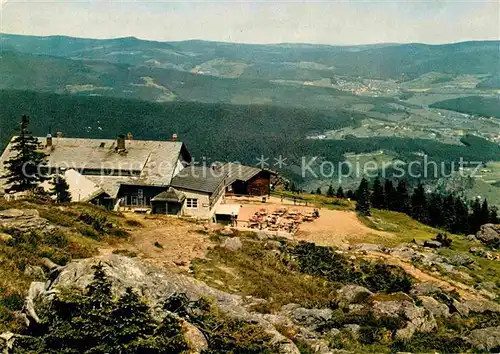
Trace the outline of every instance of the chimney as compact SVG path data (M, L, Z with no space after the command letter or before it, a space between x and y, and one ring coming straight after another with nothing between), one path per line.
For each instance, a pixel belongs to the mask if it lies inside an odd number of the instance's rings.
M46 139L46 148L51 149L53 146L53 139L51 134L47 134Z
M56 133L56 137L58 138L62 138L63 137L63 133L61 131L57 131Z
M172 136L172 139L170 139L174 142L176 142L178 137L176 133L175 132Z
M125 145L125 136L122 134L120 134L117 138L117 145L116 149L119 151L122 151L126 150Z
M127 140L133 140L133 136L131 132L128 132L127 136Z

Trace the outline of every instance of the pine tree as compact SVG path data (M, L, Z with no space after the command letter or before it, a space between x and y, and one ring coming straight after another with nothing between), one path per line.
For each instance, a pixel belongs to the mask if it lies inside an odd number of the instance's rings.
M369 216L371 215L370 210L370 193L368 181L364 178L363 178L360 183L359 187L356 193L356 206L355 208L357 212L361 215L365 216Z
M334 197L335 195L335 193L332 185L330 184L328 188L327 193L326 192L327 197Z
M498 211L497 207L493 206L490 210L490 212L489 223L496 224L500 224L500 220L498 216Z
M415 219L421 222L426 223L428 222L427 213L427 199L424 187L420 182L416 188L415 188L411 197L411 208L410 215Z
M469 212L467 204L459 197L455 197L455 206L454 208L456 217L455 218L455 222L450 231L453 233L460 233L464 234L469 232L468 221L469 216Z
M397 186L396 190L395 201L396 201L395 210L400 212L409 214L410 210L410 200L408 191L407 182L404 180L400 180Z
M40 166L45 158L45 154L39 150L41 145L35 136L34 138L28 129L29 117L24 114L21 119L20 128L20 134L13 141L12 150L16 152L16 155L4 162L7 172L5 176L7 185L6 192L9 193L28 191L35 189L39 184L48 179L40 172Z
M472 203L472 212L469 218L469 231L473 233L477 232L482 224L482 211L481 204L478 198L476 198Z
M336 192L336 197L339 198L344 198L347 196L344 193L342 186L339 186ZM351 193L353 192L351 191L350 191ZM349 197L352 198L352 197L353 196Z
M443 206L443 224L444 228L448 230L452 230L454 225L457 223L457 219L455 208L455 199L452 194L448 194L444 199Z
M443 214L443 199L440 193L435 192L430 195L428 206L428 213L430 225L436 227L444 225Z
M384 186L385 202L385 207L390 210L397 210L397 207L396 192L394 188L393 183L391 180L387 179L386 178Z
M352 200L355 200L355 193L350 189L345 193L345 197ZM339 189L341 188L340 186Z
M316 191L317 196L318 195L322 195L322 192L320 187L318 187Z
M57 204L58 203L67 203L71 202L72 197L70 192L69 190L69 186L65 178L59 175L55 175L51 181L52 187L50 191L51 195L55 196Z
M385 208L385 199L384 190L380 180L377 176L374 181L372 190L373 190L371 197L371 201L372 207L379 209L381 209Z
M481 209L480 225L482 225L488 223L490 218L490 211L487 200L485 199L482 204Z

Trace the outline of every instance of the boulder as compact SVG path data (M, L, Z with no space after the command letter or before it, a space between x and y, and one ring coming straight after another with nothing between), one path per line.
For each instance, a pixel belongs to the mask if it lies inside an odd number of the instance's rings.
M489 300L468 300L463 302L459 302L455 300L453 303L453 305L458 312L462 315L467 315L470 313L476 313L493 312L500 313L500 304Z
M445 304L441 303L432 297L428 296L419 296L420 301L422 302L422 306L431 313L435 317L449 317L450 313L449 312L449 308Z
M5 332L5 333L0 334L0 354L7 354L11 353L16 336L14 333L9 332Z
M441 248L442 246L441 242L434 240L428 240L424 242L424 246L430 248Z
M466 340L476 349L489 351L492 349L500 347L500 326L495 327L490 327L472 330Z
M480 227L480 229L476 234L476 238L482 242L486 244L488 244L500 241L500 225L489 224L485 224Z
M439 287L431 283L426 282L422 282L413 285L410 291L410 294L418 296L429 295L431 295L439 293L442 291Z
M372 292L366 288L361 286L350 284L351 285L346 285L341 288L338 292L339 297L349 303L351 303L359 296L363 296L359 294L365 294L366 297L372 295Z
M43 270L40 266L36 266L28 265L25 268L24 274L30 278L35 279L33 280L43 281L46 279L45 274Z
M0 242L2 242L6 243L13 239L14 238L10 235L5 233L0 233Z
M361 326L357 324L347 324L343 327L346 331L350 332L353 337L357 337L361 328Z
M391 300L387 301L374 301L372 307L372 311L376 317L399 317L407 320L407 326L395 332L397 337L403 339L407 339L411 337L415 331L424 332L430 332L437 328L437 323L432 313L422 307L418 307L408 300Z
M363 243L360 243L356 244L349 246L349 250L353 250L371 252L381 252L385 249L384 248L383 246L379 244Z
M39 216L39 212L34 209L10 209L6 210L0 211L0 228L7 229L13 229L22 232L38 231L43 232L51 232L54 228L54 226L50 224L48 220Z
M473 253L472 254L480 257L484 257L486 251L483 248L479 247L473 247L469 248L469 253Z
M471 264L474 263L474 259L467 254L465 253L458 253L448 257L447 261L451 264L457 266L466 266Z
M201 354L204 350L208 349L208 343L206 338L202 332L195 326L185 320L181 319L181 325L184 330L184 337L190 349L189 353L194 354Z
M220 234L224 236L232 236L234 235L234 231L230 228L227 228L227 227L219 231Z
M256 232L256 236L258 240L262 241L264 240L268 240L270 237L270 235L264 230L260 230Z
M323 309L308 309L300 307L295 309L291 313L291 317L293 321L301 326L305 327L310 330L315 330L322 327L324 325L331 319L333 311L327 308Z
M231 237L233 238L228 238L223 241L221 245L221 247L229 251L234 252L235 252L241 249L243 246L241 239L238 237Z

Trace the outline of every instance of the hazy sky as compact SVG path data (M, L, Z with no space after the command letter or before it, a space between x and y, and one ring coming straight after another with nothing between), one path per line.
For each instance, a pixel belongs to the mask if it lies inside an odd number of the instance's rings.
M1 0L0 32L39 35L65 34L70 36L100 38L135 36L140 38L164 41L194 39L255 43L300 42L335 44L354 44L388 42L411 42L442 43L478 39L500 39L500 1L442 1L438 0L414 1L199 1L152 1L130 0L126 1L66 0L39 1L34 0Z

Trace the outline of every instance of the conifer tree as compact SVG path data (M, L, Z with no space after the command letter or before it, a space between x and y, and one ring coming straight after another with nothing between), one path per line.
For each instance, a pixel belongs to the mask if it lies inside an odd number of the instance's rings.
M418 186L415 188L411 197L411 211L410 213L413 218L419 221L424 223L428 222L427 213L427 198L425 193L424 186L419 182Z
M384 186L385 202L385 207L390 210L397 210L396 192L392 181L386 178Z
M327 193L326 192L327 197L334 197L335 195L335 193L332 185L330 184L328 188Z
M428 212L430 225L435 227L444 225L443 217L442 212L443 214L443 198L439 193L435 192L430 195L428 205Z
M342 186L339 186L336 192L336 197L339 198L345 198L346 196L344 193ZM352 191L347 191L350 192L352 193ZM348 196L350 198L352 198L352 196L350 197Z
M381 209L385 208L385 201L384 190L380 180L378 176L377 176L374 181L372 190L371 201L372 207L379 209Z
M72 197L70 192L69 190L69 186L65 178L57 174L53 178L51 182L52 187L50 191L51 195L55 196L57 204L58 203L67 203L71 202Z
M454 208L456 217L455 218L455 222L450 231L454 233L462 233L464 234L469 232L468 217L469 219L469 212L467 204L459 197L455 197L454 203L456 204Z
M345 197L351 199L351 200L355 200L355 193L350 189L345 193ZM339 188L341 188L340 186Z
M451 230L456 223L457 223L455 207L455 200L452 194L448 194L444 199L443 206L443 225L447 230Z
M488 223L490 218L490 211L487 200L485 198L482 204L481 209L480 225L482 225Z
M368 181L364 178L363 178L360 183L359 187L356 193L356 206L355 208L357 212L361 215L365 216L369 216L371 215L370 210L370 193Z
M398 183L396 190L395 201L396 201L395 210L400 212L407 213L407 215L410 211L410 202L408 189L406 180L400 180Z
M322 192L320 187L318 187L316 191L317 196L318 195L322 195Z
M490 215L489 222L493 224L500 224L500 220L498 215L498 211L497 207L493 206L490 211Z
M472 203L472 212L469 218L470 232L474 232L473 233L477 232L482 224L482 211L481 204L478 198L476 198Z
M4 162L7 172L3 177L6 178L6 184L10 187L6 188L6 193L13 193L34 190L39 184L48 179L40 172L40 167L46 155L40 149L40 144L37 138L32 136L28 128L29 122L29 117L25 115L21 117L19 136L13 139L12 150L17 153L11 158Z

